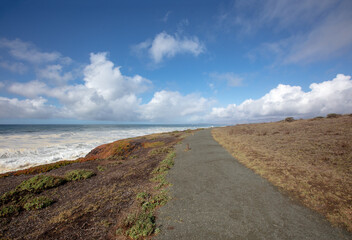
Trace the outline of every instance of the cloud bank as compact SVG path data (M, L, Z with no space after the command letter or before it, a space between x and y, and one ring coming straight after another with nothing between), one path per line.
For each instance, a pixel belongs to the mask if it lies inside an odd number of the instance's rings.
M13 55L14 60L20 56L24 56L29 52L37 55L34 65L36 78L30 81L20 82L0 82L0 91L8 95L0 96L0 119L66 119L139 122L182 123L188 122L229 123L282 119L287 116L300 117L311 117L333 113L352 113L352 83L351 76L338 74L334 79L319 83L310 84L310 91L304 92L300 86L293 86L280 84L262 97L256 100L248 99L238 105L230 104L225 107L214 107L216 101L195 93L185 95L179 92L162 90L154 92L151 99L142 99L143 94L152 90L153 85L152 81L139 75L129 76L122 74L121 68L108 59L108 54L104 52L90 53L90 62L77 70L82 78L73 80L75 77L72 70L68 71L60 61L69 58L64 57L59 53L45 54L29 44L17 39L12 42L3 40L2 44L7 46L10 52L14 49L21 51ZM228 86L237 86L243 80L233 73L213 73L209 75L214 80L227 82ZM42 59L52 59L52 61L38 63ZM162 53L162 58L167 56Z
M306 92L302 91L301 86L293 86L280 84L275 88L261 98L256 100L250 99L246 100L239 105L231 104L226 107L213 108L209 119L219 120L219 122L233 122L249 120L281 119L288 116L301 117L312 117L320 115L325 115L329 113L352 113L352 83L351 76L346 76L342 74L338 74L333 80L320 83L314 83L310 85L310 91Z
M66 73L61 73L61 67L54 65L49 65L38 75L46 79L52 79L58 81L63 81L67 84L50 86L43 81L35 80L23 83L17 82L7 85L1 83L1 87L6 87L7 91L27 99L0 97L0 106L3 111L0 112L0 118L62 118L86 120L96 120L129 121L136 122L140 121L163 122L186 122L198 118L199 115L204 115L209 109L210 101L196 94L183 95L175 91L167 91L163 90L155 93L150 101L143 104L139 95L149 90L152 86L151 81L139 75L132 76L127 76L122 74L119 67L114 65L107 57L107 53L91 53L90 58L90 64L83 69L83 84L68 85L66 80L72 77ZM58 101L59 105L49 104L50 100Z

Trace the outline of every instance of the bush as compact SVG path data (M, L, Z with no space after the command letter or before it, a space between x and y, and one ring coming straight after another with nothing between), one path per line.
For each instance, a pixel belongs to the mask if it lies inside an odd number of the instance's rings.
M133 239L139 239L143 237L146 237L150 235L154 232L156 224L155 223L155 215L154 217L152 213L141 212L141 213L128 216L126 220L125 219L125 224L130 228L126 231L126 235L132 238Z
M295 121L293 117L287 117L286 119L285 117L285 122L291 122Z
M331 113L329 114L327 114L327 118L337 118L341 116L341 114Z
M65 177L67 181L74 181L87 179L91 177L96 175L93 171L81 169L77 170L73 170L67 173L66 173Z
M40 209L45 208L49 206L53 203L53 200L45 196L41 196L39 197L38 197L31 199L24 205L24 209L29 210L36 209Z

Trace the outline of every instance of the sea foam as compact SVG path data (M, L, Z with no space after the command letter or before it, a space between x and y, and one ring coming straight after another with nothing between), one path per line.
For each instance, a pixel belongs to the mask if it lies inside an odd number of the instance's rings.
M51 163L63 160L73 160L86 155L91 150L99 145L122 139L156 133L198 128L195 126L150 126L146 125L142 126L137 125L117 126L95 126L83 127L79 125L75 127L65 127L46 129L37 125L35 131L25 131L19 126L17 130L15 126L11 132L2 126L2 131L0 131L0 173L22 169L38 165Z

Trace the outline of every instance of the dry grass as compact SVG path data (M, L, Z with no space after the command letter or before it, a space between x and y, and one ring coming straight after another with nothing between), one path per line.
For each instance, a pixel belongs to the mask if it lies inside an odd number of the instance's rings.
M26 169L0 174L0 178L11 176L29 175L32 174L44 173L70 164L77 162L76 161L62 160L64 161L59 161L54 163L46 164L38 166L32 167Z
M143 143L143 147L146 148L148 148L161 147L165 145L165 143L161 141L158 141L154 142L147 142Z
M299 200L305 205L325 215L329 221L335 225L345 226L351 232L352 230L352 115L344 115L337 118L319 118L289 122L282 121L274 123L246 124L222 128L217 128L212 131L213 137L222 145L237 159L243 164L285 191L292 197Z

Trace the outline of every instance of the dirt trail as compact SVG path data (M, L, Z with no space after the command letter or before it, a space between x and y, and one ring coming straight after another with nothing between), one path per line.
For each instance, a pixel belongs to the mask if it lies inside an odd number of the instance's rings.
M159 210L158 224L161 224L162 231L155 239L281 239L352 239L352 235L346 231L333 227L318 214L294 202L282 194L268 182L239 163L212 138L210 130L202 130L185 139L176 149L177 156L175 160L175 165L169 173L169 180L173 185L170 189L173 200ZM186 151L188 143L191 150Z

